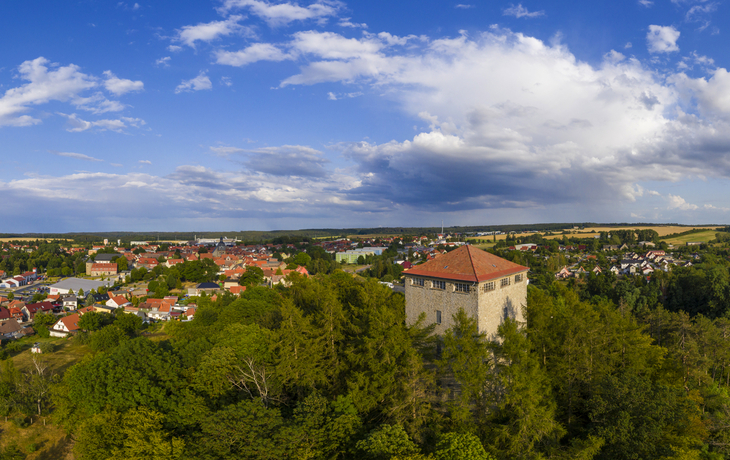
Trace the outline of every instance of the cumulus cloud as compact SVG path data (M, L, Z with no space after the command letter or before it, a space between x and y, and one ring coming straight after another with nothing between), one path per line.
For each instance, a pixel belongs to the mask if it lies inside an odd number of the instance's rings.
M430 129L410 139L385 143L357 142L338 145L339 152L355 164L360 184L346 192L350 199L374 204L396 201L414 208L433 207L450 210L506 208L516 206L538 208L563 203L592 203L610 200L632 202L650 195L635 184L647 181L675 181L704 174L730 177L730 138L727 117L730 113L730 77L724 69L716 70L709 79L693 79L681 73L663 78L639 61L612 50L596 67L579 61L562 44L549 45L534 38L497 28L471 39L467 35L424 42L419 48L403 47L372 33L356 40L329 32L299 32L288 45L308 61L298 74L284 79L281 85L309 85L324 82L370 85L398 100L406 113L427 121ZM328 99L337 100L342 96L329 91ZM555 184L571 184L556 189Z
M53 150L49 150L48 152L54 155L83 160L87 161L98 162L104 161L103 160L89 156L84 154L69 152L61 152Z
M294 21L317 20L321 22L331 16L335 16L341 7L341 3L334 1L319 1L303 7L291 2L279 3L270 3L266 1L254 0L224 0L220 10L224 13L234 9L248 9L252 14L261 18L273 27L280 26L285 26Z
M25 126L40 123L40 120L24 113L30 110L30 106L44 104L50 101L58 101L62 102L73 101L84 91L96 87L97 83L94 78L81 72L79 67L73 64L66 66L58 66L49 71L49 61L42 57L29 61L25 61L19 66L18 71L20 78L28 82L21 86L7 90L0 100L0 126Z
M275 46L267 43L256 43L244 49L233 52L220 50L216 52L216 63L221 64L239 67L260 61L281 61L295 58L292 54L285 53Z
M693 211L698 209L698 206L693 204L687 203L681 196L669 194L668 197L669 204L668 209L677 209L683 211Z
M0 126L26 126L41 123L40 119L27 114L32 107L48 103L52 101L67 102L79 109L98 114L122 111L126 106L118 101L108 99L99 91L89 92L102 85L109 91L118 96L131 91L140 91L143 87L143 82L119 79L110 70L104 73L104 80L100 85L99 78L81 72L79 67L72 64L65 66L50 63L47 59L40 57L36 59L24 62L17 68L20 79L28 82L20 86L9 89L0 99Z
M103 73L105 77L104 87L110 92L118 96L131 92L135 92L142 91L144 87L144 83L141 81L134 81L126 79L120 79L110 71L106 71Z
M513 16L517 18L527 17L528 18L543 16L545 15L545 11L535 11L531 12L520 4L516 6L513 5L503 10L503 15L508 16Z
M681 33L672 26L666 26L650 25L647 35L647 45L650 53L668 53L678 51L680 50L676 43Z
M171 59L171 57L167 56L168 57L163 57L159 59L158 58L155 62L156 65L164 67L169 67L169 62Z
M175 92L177 94L183 92L188 92L204 90L212 90L212 83L209 77L204 73L206 72L201 72L198 76L192 79L188 80L184 80L181 84L176 87Z
M234 15L222 21L214 21L207 23L202 23L195 25L185 26L177 32L176 40L194 49L197 41L209 42L224 36L228 36L233 34L246 33L250 34L250 29L238 23L245 17L239 15Z

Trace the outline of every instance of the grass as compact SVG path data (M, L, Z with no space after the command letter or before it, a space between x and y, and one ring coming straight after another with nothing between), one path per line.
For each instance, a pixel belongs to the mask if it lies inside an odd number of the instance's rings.
M54 373L61 375L70 367L81 360L90 351L87 345L81 345L72 339L60 338L42 338L37 336L26 337L16 342L22 347L22 350L14 355L11 352L11 358L16 369L21 371L28 368L32 365L30 348L37 342L42 343L46 342L53 343L55 347L53 352L42 354L43 359L47 362Z
M713 229L702 232L695 233L673 237L672 238L664 239L668 244L680 245L684 245L688 242L704 242L706 243L715 238L717 231Z
M566 229L566 231L570 232L569 236L585 237L597 234L602 231L607 232L618 230L637 230L650 229L656 231L660 237L663 237L670 234L685 232L694 228L693 227L679 226L633 226L611 227L603 226L601 227L591 227L580 230ZM715 229L722 228L722 226L711 226L707 227L694 227L695 228L701 228L715 231ZM560 238L564 235L558 234L545 237L549 239L556 238ZM571 233L575 231L577 233Z
M72 440L63 429L50 423L49 417L37 417L32 417L32 423L24 428L19 426L12 422L12 418L8 417L6 422L4 418L0 418L0 431L3 435L0 444L4 448L13 443L27 454L26 460L70 460L74 458L71 452ZM30 422L31 418L27 417L25 421Z

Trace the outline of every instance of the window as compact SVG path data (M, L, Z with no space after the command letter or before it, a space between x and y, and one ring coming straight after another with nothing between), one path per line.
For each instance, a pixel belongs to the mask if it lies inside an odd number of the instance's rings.
M436 322L437 324L441 324L442 322L441 312L442 313L440 310L436 310Z
M417 286L423 287L424 285L424 279L422 278L416 278L413 280L413 284Z
M509 285L510 283L510 278L508 277L501 279L501 287L505 287Z
M458 292L463 292L467 293L470 291L470 287L469 284L461 283L456 283L454 284L455 288L455 291Z
M488 282L483 285L483 291L486 292L492 291L495 290L495 283L493 280L492 282Z
M519 275L515 275L515 283L521 282L523 279L524 274L517 274Z
M444 290L445 288L445 281L434 281L433 280L432 285L434 289L439 289Z

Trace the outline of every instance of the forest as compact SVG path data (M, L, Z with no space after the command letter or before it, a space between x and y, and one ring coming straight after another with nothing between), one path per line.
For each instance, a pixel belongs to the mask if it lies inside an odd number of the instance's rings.
M524 324L507 321L500 327L498 341L480 335L473 320L459 311L454 327L441 337L433 336L427 324L405 325L403 296L375 282L337 271L308 278L295 276L290 288L250 288L241 296L197 297L198 311L192 321L166 323L165 334L151 335L131 315L87 314L76 341L88 344L90 352L60 378L13 370L11 360L3 362L0 397L6 415L20 412L45 415L72 435L77 459L238 459L242 458L375 459L722 459L730 456L730 320L727 315L727 293L713 292L700 310L685 311L645 286L630 286L604 293L589 284L530 286ZM697 284L679 275L663 282L678 286Z

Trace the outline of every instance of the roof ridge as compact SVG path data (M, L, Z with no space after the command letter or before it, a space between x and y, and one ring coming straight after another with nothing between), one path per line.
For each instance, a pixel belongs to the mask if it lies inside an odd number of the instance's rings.
M474 265L474 263L471 252L471 245L467 245L467 252L469 256L469 260L474 276L476 282L478 282L478 276L476 268Z

